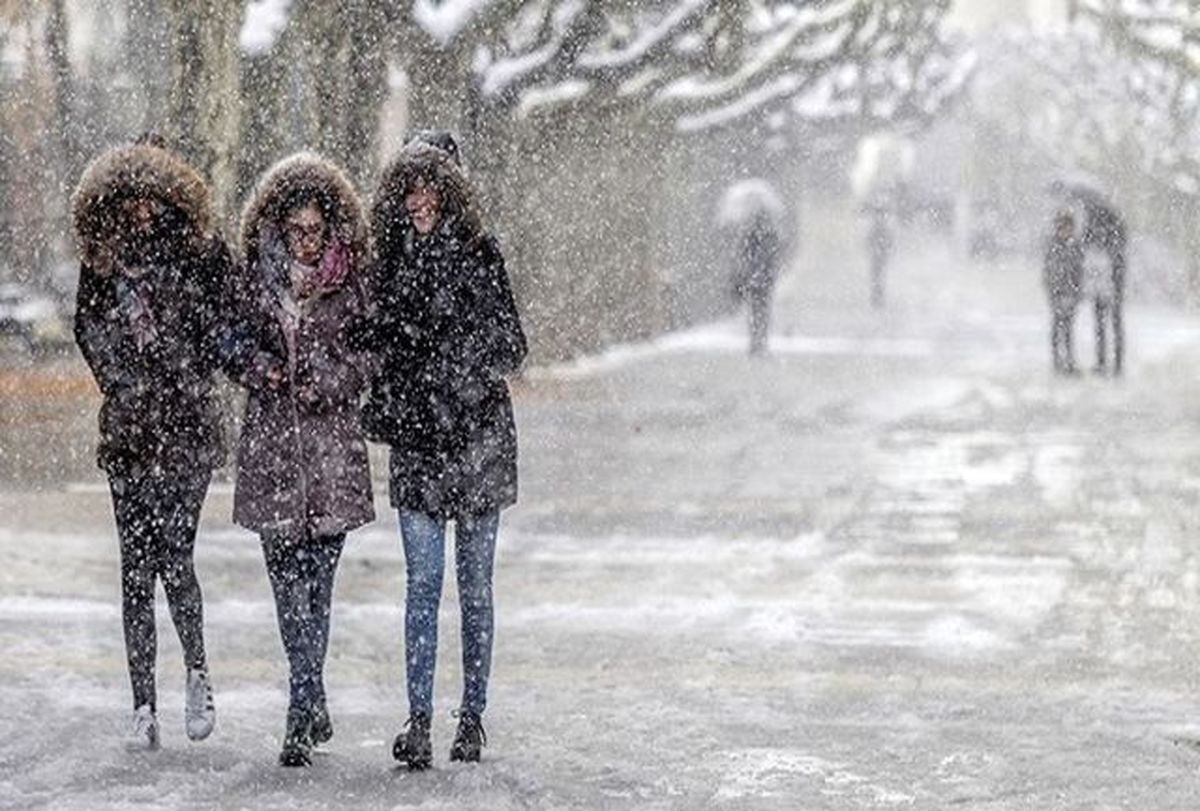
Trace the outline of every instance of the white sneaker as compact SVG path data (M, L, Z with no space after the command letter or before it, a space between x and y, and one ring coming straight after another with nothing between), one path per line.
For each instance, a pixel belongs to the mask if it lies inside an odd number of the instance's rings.
M130 731L126 743L126 749L133 751L144 751L157 750L160 746L158 725L155 714L150 705L146 704L138 707L133 713Z
M195 669L189 668L187 672L185 719L185 727L188 738L193 741L199 741L208 737L215 727L215 709L211 684L206 669Z

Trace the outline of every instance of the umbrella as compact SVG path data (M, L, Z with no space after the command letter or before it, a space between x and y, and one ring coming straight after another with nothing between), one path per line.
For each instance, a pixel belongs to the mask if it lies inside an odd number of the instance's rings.
M743 224L761 213L765 213L778 225L785 219L786 208L780 196L770 183L760 178L751 178L732 184L722 195L717 213L717 221L719 225L728 227Z
M1101 245L1116 256L1123 256L1127 236L1124 221L1099 182L1093 177L1080 173L1059 176L1050 182L1048 189L1052 194L1070 199L1083 205L1087 219L1084 228L1084 240L1088 242Z

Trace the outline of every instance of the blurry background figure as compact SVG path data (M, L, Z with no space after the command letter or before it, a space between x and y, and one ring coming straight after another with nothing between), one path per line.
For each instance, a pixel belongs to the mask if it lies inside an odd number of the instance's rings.
M1052 233L1047 242L1044 256L1043 279L1049 301L1052 316L1051 335L1051 346L1054 371L1058 374L1076 374L1072 345L1073 317L1080 301L1083 266L1082 246L1076 235L1075 216L1069 209L1063 209L1056 214Z
M1102 201L1084 201L1088 216L1081 240L1091 250L1098 250L1105 259L1108 278L1101 281L1097 288L1097 294L1093 296L1097 361L1096 372L1105 373L1108 368L1106 332L1110 321L1112 329L1112 372L1116 377L1122 373L1125 348L1123 321L1127 234L1125 224L1114 208Z
M1107 326L1109 318L1113 317L1115 323L1119 325L1119 316L1113 316L1116 301L1113 262L1109 253L1097 244L1084 242L1082 246L1083 266L1081 298L1092 302L1094 314L1094 325L1096 360L1094 371L1099 374L1104 374L1107 370Z
M968 252L971 258L988 261L996 259L1002 252L1000 235L1002 218L1000 210L994 201L985 199L976 201L972 204L967 243Z
M886 205L877 205L868 206L867 212L870 219L867 236L871 278L871 304L874 309L882 309L885 305L885 278L886 270L894 245L894 236L889 211Z
M866 219L865 246L869 264L870 304L877 311L886 306L886 271L895 246L895 229L898 223L910 227L915 226L914 217L921 213L930 223L938 219L938 204L934 198L914 184L915 146L909 138L892 132L880 131L865 136L858 142L848 178L852 194L859 203L859 210ZM915 204L914 195L922 198L921 204Z
M731 291L736 302L747 304L749 315L750 353L755 356L764 353L767 346L772 295L784 251L782 228L787 210L774 188L763 179L749 179L730 186L722 198L718 213L718 223L728 234L734 253L732 258Z
M1051 192L1065 198L1081 211L1081 226L1076 233L1089 268L1081 279L1081 295L1092 301L1095 321L1096 373L1103 374L1108 372L1108 326L1112 325L1112 373L1118 376L1122 373L1125 348L1123 321L1123 310L1126 269L1127 229L1123 219L1105 194L1089 182L1079 179L1068 180L1058 179L1050 184Z

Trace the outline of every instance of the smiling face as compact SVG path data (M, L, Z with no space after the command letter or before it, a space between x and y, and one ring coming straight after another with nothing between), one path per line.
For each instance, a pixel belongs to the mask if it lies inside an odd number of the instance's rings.
M319 262L324 252L327 235L327 228L325 220L319 208L311 203L293 210L284 221L284 232L289 254L293 260L305 265L314 266Z
M430 234L436 228L441 216L442 197L435 188L422 181L418 181L405 197L404 205L415 230L422 236Z

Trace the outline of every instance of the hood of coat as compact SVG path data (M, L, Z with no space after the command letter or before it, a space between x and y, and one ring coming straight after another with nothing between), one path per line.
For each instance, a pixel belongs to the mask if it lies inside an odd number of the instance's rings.
M123 231L123 224L119 222L119 202L132 197L151 196L177 211L192 240L202 240L210 237L213 226L208 186L199 173L174 152L147 143L110 149L90 164L84 172L71 200L72 223L80 255L84 262L96 272L104 276L111 268L117 241Z
M264 250L271 251L278 243L278 236L284 220L298 200L307 197L316 201L326 219L330 232L338 247L346 252L345 261L356 268L366 259L368 250L366 226L362 205L352 183L334 163L315 153L302 152L283 159L266 172L243 209L240 232L240 249L248 267L256 267Z
M371 225L376 257L384 261L395 256L412 237L415 232L404 204L405 196L419 180L437 189L442 199L442 217L438 229L439 234L451 230L467 244L477 243L484 235L481 220L469 180L452 155L444 150L420 141L414 141L402 149L384 169L371 208Z

